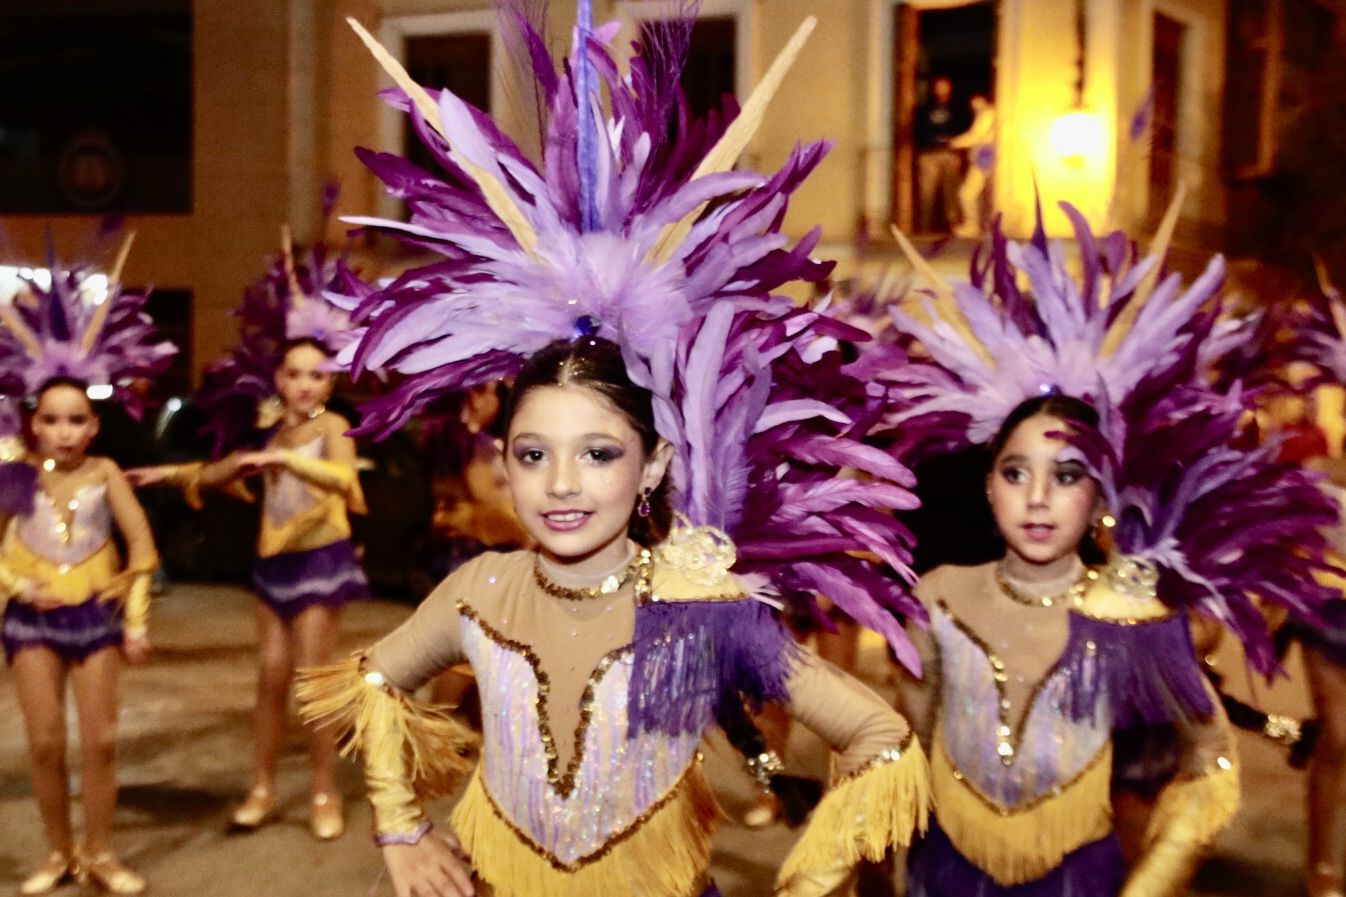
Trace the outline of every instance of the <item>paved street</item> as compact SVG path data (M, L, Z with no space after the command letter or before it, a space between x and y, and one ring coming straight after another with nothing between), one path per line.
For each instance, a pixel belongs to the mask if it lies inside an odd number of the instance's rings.
M348 798L348 834L335 844L318 844L307 834L306 756L297 726L281 767L282 820L251 835L227 835L224 824L229 806L244 793L251 763L250 715L254 677L252 599L240 589L220 586L174 586L156 605L153 633L157 650L152 664L126 674L122 707L122 794L116 848L150 880L153 894L222 897L362 897L392 893L380 876L379 856L368 840L369 814L360 797L362 785L353 764L343 767L342 787ZM1199 879L1195 895L1297 895L1304 829L1301 815L1303 776L1284 765L1281 750L1244 738L1246 807ZM1 675L0 688L0 798L0 890L46 854L28 782L22 729L11 678ZM726 897L769 895L771 876L790 844L791 833L779 826L755 833L730 824L718 836L715 875ZM376 602L350 607L346 619L346 648L365 644L397 623L410 609L404 605ZM729 815L737 816L751 798L750 782L725 753L712 744L708 753L713 777ZM1282 683L1266 697L1271 706L1284 712L1303 713L1304 697L1292 684ZM802 735L792 743L791 763L819 767L822 754ZM882 652L870 644L864 653L865 669L883 688ZM79 894L80 886L70 886L57 893Z

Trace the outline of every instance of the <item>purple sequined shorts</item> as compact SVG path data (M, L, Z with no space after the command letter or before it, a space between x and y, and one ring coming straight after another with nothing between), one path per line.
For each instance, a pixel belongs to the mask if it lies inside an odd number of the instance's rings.
M907 897L1117 897L1124 883L1126 869L1117 837L1112 835L1085 845L1067 855L1059 866L1043 878L1013 886L1002 886L959 853L933 819L927 834L911 850L908 863Z
M344 540L320 548L297 552L289 552L256 560L253 575L253 586L260 600L285 621L291 620L306 608L313 606L339 607L350 601L369 597L368 584L350 541Z
M119 604L91 599L82 603L43 611L23 602L12 600L6 606L0 631L7 662L12 664L15 655L22 649L32 647L47 647L68 663L80 663L100 649L111 646L119 646L123 643L122 612Z

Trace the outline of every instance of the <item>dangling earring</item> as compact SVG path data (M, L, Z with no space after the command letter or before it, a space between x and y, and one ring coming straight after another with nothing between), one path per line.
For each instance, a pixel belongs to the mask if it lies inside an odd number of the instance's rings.
M651 507L649 501L652 491L649 487L643 489L640 501L637 507L637 515L644 518L648 518L651 512Z

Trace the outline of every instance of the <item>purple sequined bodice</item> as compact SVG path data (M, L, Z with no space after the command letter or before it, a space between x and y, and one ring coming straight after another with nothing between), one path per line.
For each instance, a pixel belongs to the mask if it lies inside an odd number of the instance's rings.
M272 525L281 526L296 516L317 504L318 499L302 479L288 469L282 468L269 474L267 478L264 500L265 513ZM322 458L325 437L320 435L304 444L290 450L297 454L312 458Z
M1056 792L1071 782L1100 757L1111 740L1112 714L1105 700L1094 701L1091 714L1080 716L1070 711L1073 680L1086 672L1075 659L1091 657L1091 642L1085 642L1083 653L1068 650L1027 698L1027 707L1012 706L1003 685L1010 674L1001 661L972 633L941 607L931 611L931 630L939 645L942 677L941 704L942 747L955 767L979 793L1004 808L1014 808Z
M87 560L107 543L111 535L112 517L106 494L106 484L85 484L76 490L72 498L60 505L44 490L38 490L32 515L17 518L16 524L19 537L30 550L50 563L73 566Z
M481 776L493 801L512 826L562 864L572 864L601 850L610 840L633 826L678 784L694 762L701 731L674 734L649 730L628 734L628 694L634 657L630 647L608 653L593 671L582 699L579 732L551 732L547 711L547 675L526 645L511 642L465 612L462 618L463 644L477 678L483 706L484 745ZM573 739L574 755L568 764L559 762L552 739Z

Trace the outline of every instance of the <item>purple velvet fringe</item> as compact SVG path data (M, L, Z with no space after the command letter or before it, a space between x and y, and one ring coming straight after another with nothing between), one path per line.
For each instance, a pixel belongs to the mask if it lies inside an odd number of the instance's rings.
M37 467L22 461L0 463L0 514L11 516L30 516L33 512L37 488L38 474Z
M5 607L0 635L7 661L12 663L15 655L24 648L43 647L50 649L68 663L80 663L99 650L123 644L122 613L119 604L91 599L82 603L43 611L21 601L12 601Z
M913 847L909 856L906 897L1118 897L1126 876L1126 866L1115 834L1085 845L1067 855L1059 866L1043 878L1013 886L1002 886L960 854L933 819L927 834Z
M638 609L635 622L634 663L628 706L629 730L632 735L646 730L679 733L700 730L717 720L722 706L734 699L755 708L767 701L782 701L787 697L786 682L797 645L765 604L754 600L723 601L651 602Z
M1205 679L1198 664L1185 615L1129 625L1073 614L1069 641L1060 665L1075 672L1066 698L1067 710L1075 720L1093 718L1102 701L1110 708L1112 729L1122 729L1212 716L1215 708L1205 688Z

